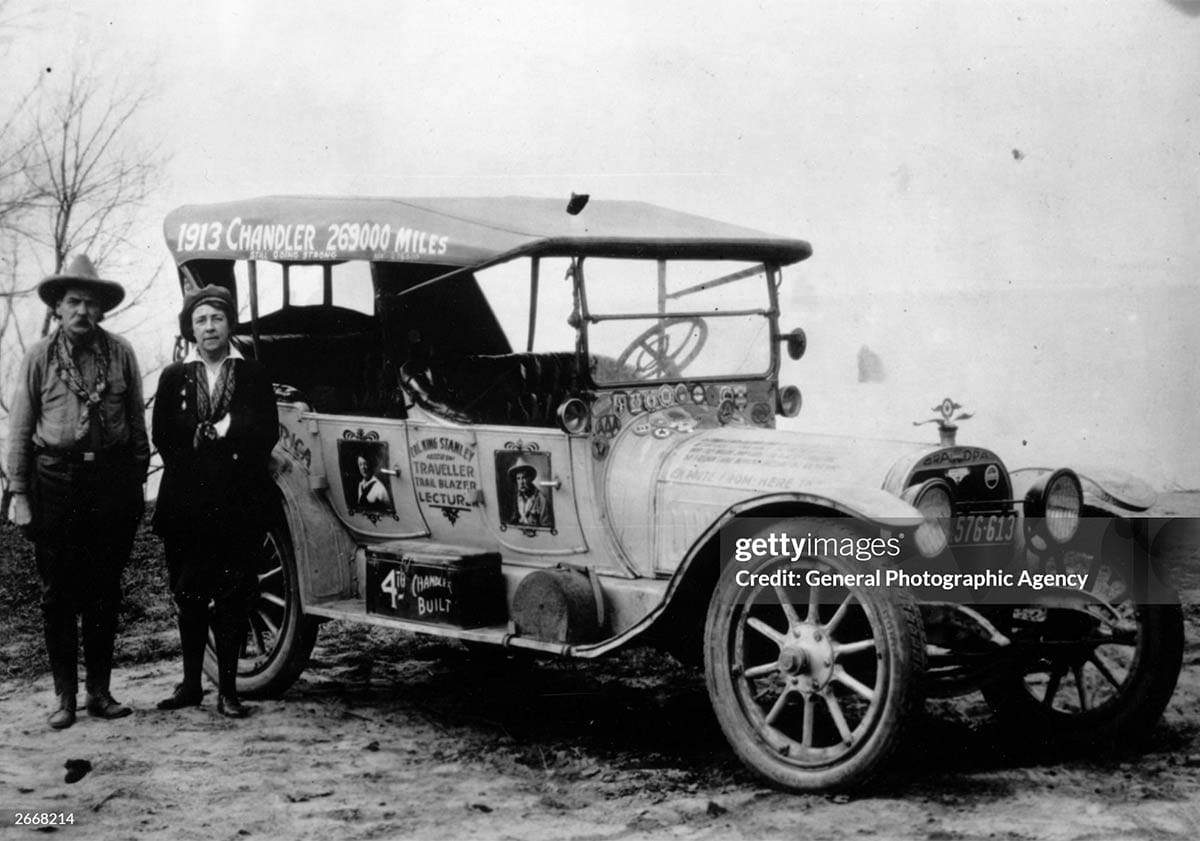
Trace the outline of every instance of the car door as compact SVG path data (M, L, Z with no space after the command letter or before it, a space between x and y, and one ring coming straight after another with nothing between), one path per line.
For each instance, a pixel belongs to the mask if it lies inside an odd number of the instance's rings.
M434 541L458 545L479 546L500 551L508 561L532 560L536 556L578 555L588 551L578 516L567 434L554 429L481 425L468 427L413 421L409 427L409 468L416 491L416 500Z
M357 535L375 539L415 538L428 536L430 532L417 499L416 485L408 466L409 434L408 424L402 420L356 416L307 413L306 419L317 424L328 485L328 498L339 519Z

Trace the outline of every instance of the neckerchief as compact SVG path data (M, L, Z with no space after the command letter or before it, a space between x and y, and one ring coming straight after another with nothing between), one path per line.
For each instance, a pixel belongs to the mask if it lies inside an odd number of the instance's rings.
M100 428L100 408L104 394L108 389L111 358L109 342L105 331L97 327L91 344L96 356L96 369L94 382L89 387L74 359L65 330L61 326L54 337L52 349L53 359L60 379L64 382L68 389L80 399L86 408L86 423L81 417L81 434L98 433Z
M199 424L209 423L218 420L228 413L230 404L236 381L234 360L227 357L222 363L217 379L215 398L210 391L207 376L207 368L202 360L192 363L197 386L197 420Z

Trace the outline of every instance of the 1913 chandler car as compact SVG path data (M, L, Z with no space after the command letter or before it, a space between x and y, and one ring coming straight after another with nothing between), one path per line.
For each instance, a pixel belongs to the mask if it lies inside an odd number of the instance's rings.
M810 256L809 244L639 203L591 201L579 195L568 204L545 199L410 199L277 197L177 209L166 219L165 234L182 279L231 288L246 315L235 340L271 370L280 400L280 439L275 452L278 523L264 538L259 601L248 628L238 685L247 695L281 693L301 674L322 620L339 619L566 657L594 658L635 642L652 642L703 665L715 714L735 752L758 773L780 785L800 790L860 785L882 768L926 694L956 695L982 687L994 709L1027 727L1069 737L1133 740L1157 722L1174 688L1182 657L1182 613L1170 590L1155 582L1137 522L1124 519L1154 501L1144 484L1110 473L1052 469L1011 470L989 449L955 443L955 404L945 401L937 446L786 433L774 421L800 411L800 392L777 381L782 347L799 360L805 333L780 331L778 296L784 268ZM1006 569L1061 576L1038 588L1002 586L985 574ZM872 577L897 572L943 575L887 585ZM945 575L984 575L984 588Z

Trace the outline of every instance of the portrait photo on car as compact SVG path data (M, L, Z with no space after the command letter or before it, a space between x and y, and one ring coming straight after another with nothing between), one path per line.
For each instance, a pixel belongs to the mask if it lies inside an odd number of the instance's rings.
M388 442L369 440L339 440L337 444L339 468L348 513L389 514L395 511L387 476L378 472L388 465Z
M530 536L540 530L556 533L552 497L539 482L549 481L552 475L550 454L523 450L500 450L495 453L496 492L501 521L500 526L503 531L514 526Z

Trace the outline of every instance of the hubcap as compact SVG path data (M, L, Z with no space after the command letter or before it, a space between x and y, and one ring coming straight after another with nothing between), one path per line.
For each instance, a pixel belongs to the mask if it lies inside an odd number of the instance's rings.
M781 677L800 690L808 692L821 690L828 684L832 676L836 656L828 634L823 634L815 623L804 622L791 626L781 646L777 666Z

